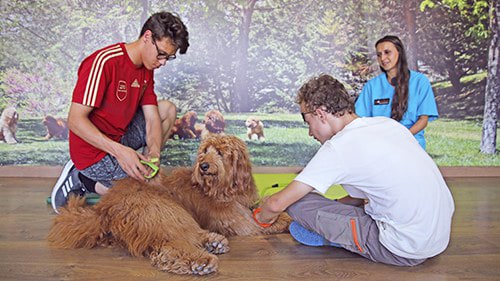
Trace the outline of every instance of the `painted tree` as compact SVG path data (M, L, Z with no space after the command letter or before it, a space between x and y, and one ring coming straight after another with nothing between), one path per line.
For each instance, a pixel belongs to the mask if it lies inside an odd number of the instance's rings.
M404 1L394 0L380 0L380 7L381 11L378 16L384 21L390 23L383 30L380 35L382 36L387 35L393 35L400 36L400 39L404 42L407 56L408 65L411 70L418 70L418 51L419 45L417 33L419 32L417 19L419 15L418 10L421 0L408 0Z
M379 30L385 23L377 20L378 8L377 2L368 4L364 1L349 1L345 0L331 1L312 0L302 1L293 1L283 0L273 2L275 8L265 13L258 13L254 15L254 26L250 35L253 43L250 47L249 58L252 66L249 70L248 77L252 83L249 87L254 99L254 109L268 112L285 111L296 111L297 107L294 101L297 89L312 76L321 73L328 73L342 80L347 86L351 86L351 93L358 93L365 81L361 77L370 63L368 47L374 30Z
M500 68L499 64L500 56L500 33L500 5L498 0L492 0L490 6L490 13L491 17L490 22L490 29L492 33L488 58L488 77L485 96L485 104L483 122L482 139L480 149L482 153L488 154L492 154L496 153L496 142L498 118L499 99L500 91Z
M142 3L138 2L148 0L127 0L119 2L112 0L95 1L85 0L63 1L30 1L15 0L11 1L1 1L0 8L2 15L0 19L0 28L2 32L0 39L0 68L2 80L20 78L16 71L20 72L27 77L36 77L36 79L26 79L26 83L37 83L23 88L30 91L13 91L14 88L4 84L0 89L1 93L6 96L1 100L8 100L10 95L20 97L22 111L32 112L34 116L46 113L57 114L65 113L61 108L67 109L74 84L76 80L77 69L81 61L92 52L108 44L135 39L140 31L140 9ZM24 102L27 97L46 99L30 102ZM52 85L46 87L39 85Z
M380 35L380 31L385 29L387 25L384 21L380 21L378 17L381 6L379 1L368 2L366 1L350 1L340 0L320 10L319 23L318 21L320 38L328 42L327 49L324 53L318 53L317 56L318 65L320 69L327 69L330 65L330 71L344 82L347 86L351 88L351 94L358 95L369 76L379 67L374 67L375 61L375 49L373 45ZM324 62L329 64L327 66L320 63L325 60L320 57L329 59ZM310 42L308 44L314 49Z
M236 112L245 112L249 111L249 92L247 72L248 72L248 62L249 36L252 23L252 17L255 11L260 9L256 7L257 0L247 0L240 3L231 1L226 2L239 14L240 22L237 42L236 57L237 58L236 65L234 89L231 102L233 110Z
M476 0L472 1L460 0L443 0L439 1L425 0L421 4L422 11L427 7L433 8L437 5L444 7L453 11L457 11L459 16L468 19L474 18L478 20L466 30L466 34L480 38L489 38L490 40L488 55L487 78L487 83L485 95L485 100L483 120L482 137L480 148L481 153L492 154L496 153L496 138L497 132L500 85L499 54L500 56L499 43L499 32L500 28L499 21L499 4L498 0Z
M483 25L486 21L481 14L473 13L472 7L465 1L457 0L464 3L453 5L452 1L444 0L439 2L426 1L422 2L421 8L423 13L420 19L419 47L418 51L419 55L426 66L430 67L437 76L448 78L452 85L454 93L458 96L462 92L463 86L460 80L464 76L473 74L486 69L487 59L484 54L487 53L488 45L488 39L486 33L474 32L475 28L480 21ZM426 7L432 7L430 10Z

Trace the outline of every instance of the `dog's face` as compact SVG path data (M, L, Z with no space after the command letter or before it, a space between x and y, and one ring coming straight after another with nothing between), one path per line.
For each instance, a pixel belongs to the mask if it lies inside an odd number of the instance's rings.
M215 110L209 110L205 115L203 122L206 126L207 130L213 133L220 133L224 131L225 127L225 121L223 116L219 111Z
M230 201L236 196L242 194L250 194L256 190L249 191L249 189L255 189L251 172L251 165L246 145L242 140L234 136L225 136L215 135L209 137L202 142L199 147L197 160L194 166L193 177L194 184L202 188L204 193L208 196L214 197L220 201Z
M187 127L193 127L196 122L198 119L197 113L193 111L190 111L186 113L181 119L182 124Z
M245 122L245 126L248 128L253 128L257 127L258 124L260 120L255 117L248 117L246 121Z
M49 115L48 115L44 118L43 123L46 126L52 126L50 125L55 126L53 125L57 124L57 120L53 117Z

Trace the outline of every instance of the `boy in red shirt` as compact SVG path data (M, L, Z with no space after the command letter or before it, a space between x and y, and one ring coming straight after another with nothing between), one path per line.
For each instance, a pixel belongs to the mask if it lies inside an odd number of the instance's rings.
M138 180L145 180L150 171L139 161L154 161L159 165L161 149L166 141L176 117L176 106L167 100L158 101L154 91L154 81L153 70L176 58L176 53L185 54L189 46L187 28L178 16L168 12L159 12L151 16L145 23L137 40L130 43L117 43L94 52L81 63L78 73L78 78L74 91L68 117L68 125L70 129L69 148L71 158L65 166L52 191L51 200L53 209L58 213L58 208L65 205L70 193L82 195L86 192L94 192L103 195L108 191L113 181L129 176ZM143 147L142 153L136 151Z

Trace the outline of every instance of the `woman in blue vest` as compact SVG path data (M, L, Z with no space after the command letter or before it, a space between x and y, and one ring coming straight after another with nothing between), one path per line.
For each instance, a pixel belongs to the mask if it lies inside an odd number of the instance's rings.
M364 87L355 104L355 110L358 115L363 117L384 116L392 118L398 121L409 129L421 146L426 149L426 142L424 136L424 129L427 125L429 121L435 120L438 116L437 108L433 92L429 81L426 76L419 72L409 70L406 56L403 44L399 38L395 36L385 36L377 41L375 45L378 61L380 68L383 73L368 81Z

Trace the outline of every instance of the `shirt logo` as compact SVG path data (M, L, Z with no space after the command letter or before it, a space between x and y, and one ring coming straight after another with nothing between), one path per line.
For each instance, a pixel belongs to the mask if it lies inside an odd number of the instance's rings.
M386 98L382 99L375 99L374 101L374 105L384 105L389 104L390 99L389 98Z
M137 80L136 78L131 85L131 87L135 88L139 88L140 86L140 85Z
M121 80L118 83L118 84L116 92L116 96L119 101L122 101L126 99L127 95L127 86L125 81Z

